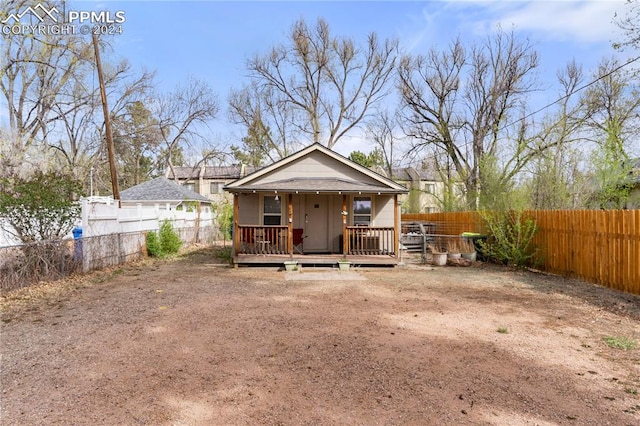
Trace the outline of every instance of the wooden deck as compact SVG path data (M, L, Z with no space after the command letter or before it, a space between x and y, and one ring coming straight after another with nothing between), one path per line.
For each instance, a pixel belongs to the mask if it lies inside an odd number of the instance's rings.
M343 254L307 254L303 255L297 254L292 259L289 255L267 254L263 255L255 254L238 254L233 260L235 265L255 265L259 264L270 265L284 265L285 261L293 260L298 262L299 265L305 265L310 266L314 265L323 266L335 265L337 267L338 261L343 258ZM396 266L400 261L395 257L387 255L347 255L346 259L351 262L352 266Z

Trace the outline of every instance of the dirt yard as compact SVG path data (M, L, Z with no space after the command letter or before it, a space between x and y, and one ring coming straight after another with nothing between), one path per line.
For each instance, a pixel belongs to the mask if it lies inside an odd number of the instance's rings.
M609 347L604 338L630 338L640 343L640 298L566 279L487 266L358 270L346 273L325 269L288 273L271 269L221 267L208 249L171 262L148 262L7 296L2 302L0 424L5 425L253 425L257 424L316 425L422 425L426 424L475 425L640 425L640 348L626 350Z

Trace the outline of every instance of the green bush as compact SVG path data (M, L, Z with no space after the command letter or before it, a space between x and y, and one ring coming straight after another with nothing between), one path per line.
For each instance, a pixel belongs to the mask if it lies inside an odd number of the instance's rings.
M225 203L222 207L218 217L219 226L225 240L230 240L232 236L233 226L233 207L230 203Z
M182 243L178 235L174 230L172 225L170 221L165 220L160 226L159 235L161 250L165 255L169 255L177 253L181 247Z
M146 234L146 242L147 252L149 256L156 257L162 257L160 242L157 234L155 231L151 231Z
M533 238L537 230L537 226L532 219L524 218L522 211L500 211L496 212L484 212L480 214L485 222L488 232L488 237L486 241L479 241L482 253L490 260L497 263L513 266L522 267L531 265L533 259L536 254L536 250L532 246Z
M178 235L169 221L165 221L161 224L159 232L152 231L147 233L146 237L147 251L150 256L161 258L177 253L181 247L182 243Z

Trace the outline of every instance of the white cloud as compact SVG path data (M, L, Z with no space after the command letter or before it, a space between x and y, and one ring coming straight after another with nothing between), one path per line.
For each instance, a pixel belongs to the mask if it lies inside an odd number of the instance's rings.
M484 12L484 18L471 23L477 32L485 34L489 30L499 25L504 29L513 28L517 31L529 32L537 39L545 41L570 41L580 43L610 42L616 38L618 31L613 21L616 11L619 15L624 12L625 0L595 1L524 1L510 2L500 1L478 2L455 2L457 6L462 8L481 7Z

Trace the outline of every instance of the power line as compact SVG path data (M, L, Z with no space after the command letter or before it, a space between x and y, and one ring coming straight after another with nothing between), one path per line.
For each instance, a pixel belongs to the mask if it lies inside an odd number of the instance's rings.
M607 73L600 76L594 80L580 87L535 111L532 112L501 127L499 130L504 130L504 129L513 125L541 112L546 109L568 98L574 94L583 90L593 85L599 81L607 77L638 60L640 60L640 55L615 68Z

